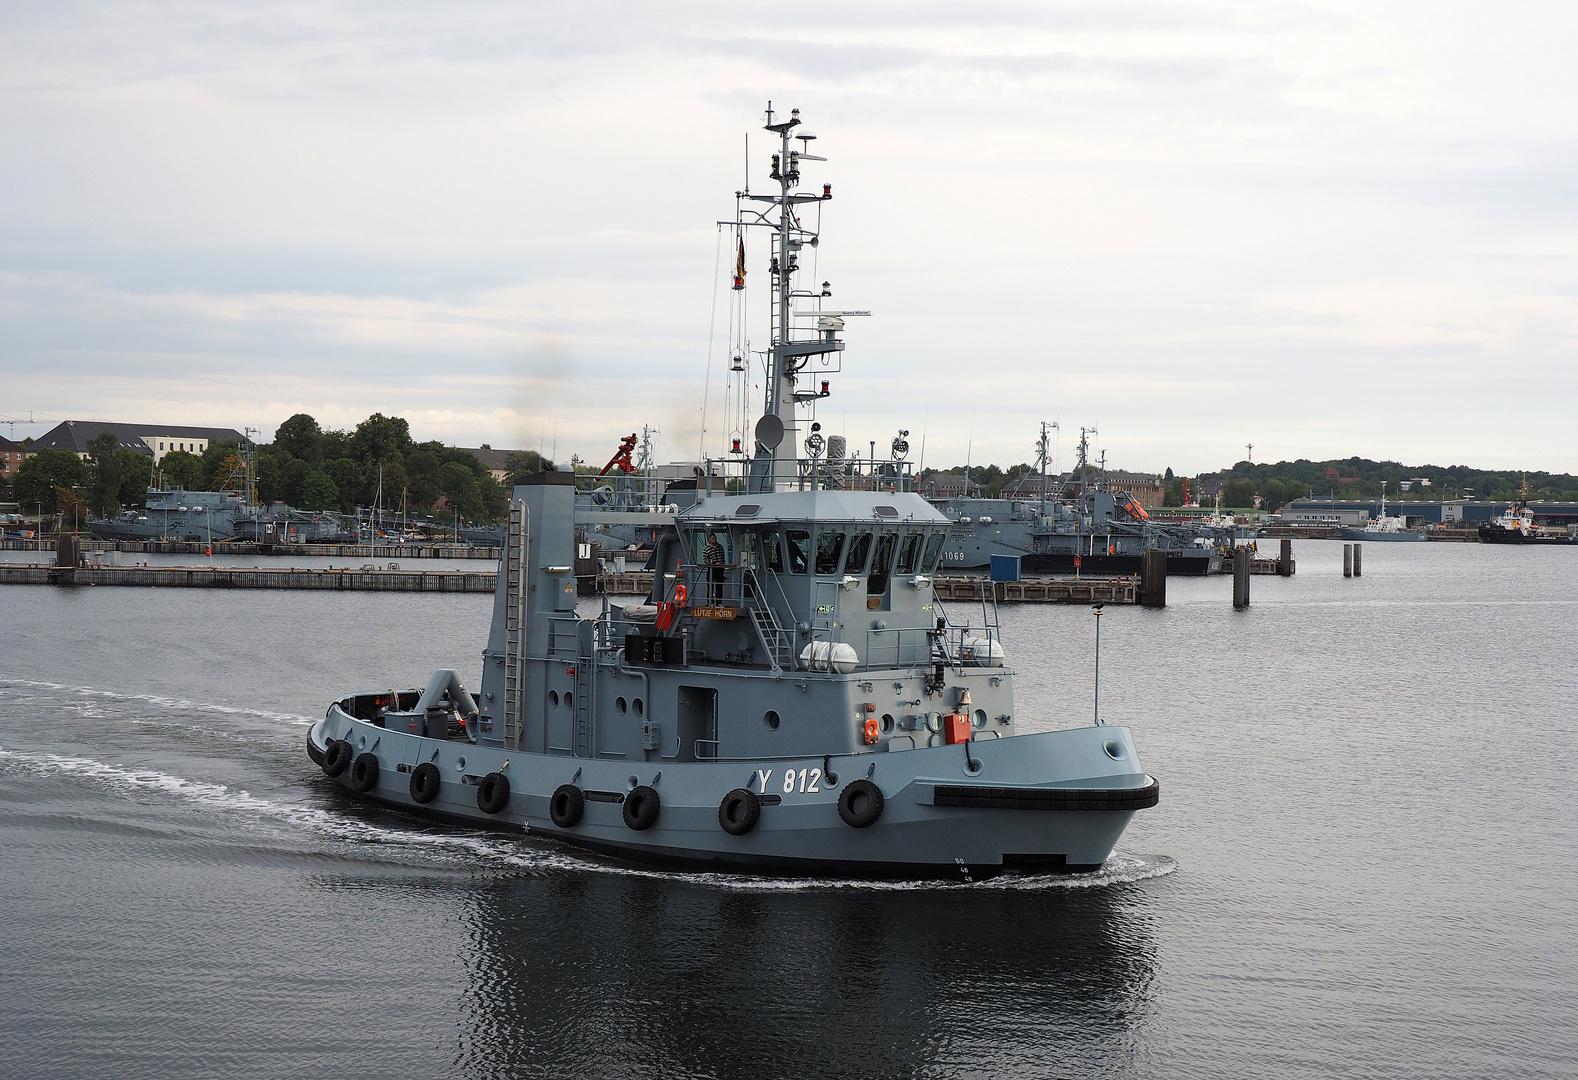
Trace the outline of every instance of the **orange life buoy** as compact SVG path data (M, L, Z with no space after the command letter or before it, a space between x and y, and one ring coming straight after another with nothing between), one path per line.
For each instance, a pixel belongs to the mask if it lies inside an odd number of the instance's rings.
M865 742L869 745L873 745L878 741L879 733L879 727L878 720L873 716L866 719L864 723L864 736Z
M688 597L688 593L685 585L681 583L675 585L674 598L674 602L677 607L685 607Z

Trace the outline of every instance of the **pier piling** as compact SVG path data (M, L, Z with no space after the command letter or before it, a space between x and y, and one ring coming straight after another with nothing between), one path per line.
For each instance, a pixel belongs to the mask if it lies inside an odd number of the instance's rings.
M1343 546L1343 576L1350 579L1353 575L1354 550L1354 545L1346 542Z
M1280 540L1280 549L1277 572L1278 576L1288 577L1293 575L1292 541L1289 537Z
M1250 553L1247 548L1239 547L1233 552L1233 609L1243 609L1248 607L1250 602Z
M1358 577L1362 576L1362 545L1359 543L1353 543L1353 576Z
M1141 600L1144 607L1151 608L1164 608L1166 604L1166 552L1159 550L1144 551L1141 557Z

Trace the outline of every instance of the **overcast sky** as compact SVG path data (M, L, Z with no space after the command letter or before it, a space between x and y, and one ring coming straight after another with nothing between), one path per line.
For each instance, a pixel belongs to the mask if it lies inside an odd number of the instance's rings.
M807 182L834 184L815 276L833 281L836 305L874 312L849 324L844 367L819 418L859 446L907 427L931 465L1029 460L1039 420L1059 420L1058 464L1067 466L1080 424L1095 426L1114 466L1193 473L1239 460L1345 456L1578 471L1574 432L1578 206L1578 8L1569 3L799 3L795 5L526 3L85 4L35 1L0 5L0 418L45 420L0 431L39 435L58 417L271 428L298 410L344 427L377 410L409 418L414 435L462 445L538 446L600 460L643 422L662 428L661 457L695 457L713 317L711 448L716 450L726 303L713 304L719 218L731 218L751 131L756 183L766 184L764 104L799 108L828 164L807 167Z

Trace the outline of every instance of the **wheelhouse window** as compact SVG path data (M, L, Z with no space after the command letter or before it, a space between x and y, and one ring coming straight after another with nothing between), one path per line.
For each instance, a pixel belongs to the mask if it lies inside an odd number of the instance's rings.
M924 557L921 564L923 573L934 573L946 537L944 532L939 530L932 532L926 544Z
M886 592L889 580L897 538L895 533L883 533L876 539L875 550L867 582L868 595L879 595Z
M810 560L810 535L807 530L785 530L787 554L790 574L806 574Z
M784 573L784 567L779 530L773 529L762 533L762 547L766 568L775 573Z
M899 552L895 572L900 575L910 575L916 573L923 540L922 533L910 533L903 537L899 545Z
M872 542L872 533L865 531L854 533L850 540L844 562L844 571L849 574L860 575L865 573L867 560L870 554Z
M830 575L838 573L840 564L839 560L846 535L842 532L823 532L818 534L816 546L815 573L819 575Z

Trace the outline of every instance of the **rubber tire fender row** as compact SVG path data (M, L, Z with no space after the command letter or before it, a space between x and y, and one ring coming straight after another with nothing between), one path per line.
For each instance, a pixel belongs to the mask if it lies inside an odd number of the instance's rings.
M326 748L324 758L321 766L325 774L331 778L336 778L343 774L350 765L355 755L349 740L335 740L331 739Z
M419 765L411 771L409 787L411 797L417 804L426 804L432 802L439 794L441 783L441 775L437 766L430 761Z
M884 808L884 796L876 784L869 779L861 778L852 782L843 789L838 799L838 812L841 819L852 828L863 829L872 825L880 818Z
M572 784L564 784L557 787L550 798L549 812L551 820L556 827L563 829L571 828L578 824L584 814L585 802L584 795L580 788Z
M643 831L650 828L657 822L661 809L661 800L656 790L648 785L639 785L630 791L626 796L622 806L623 819L627 827L635 831Z
M510 786L508 778L498 771L487 773L478 784L477 793L477 805L482 812L492 815L502 812L508 805L510 798Z
M727 833L734 836L743 836L751 832L758 823L761 811L761 801L758 795L746 788L734 788L726 794L719 805L718 816L720 827Z
M376 787L380 770L378 758L372 752L364 752L356 757L350 768L350 782L353 789L360 793L368 793Z

